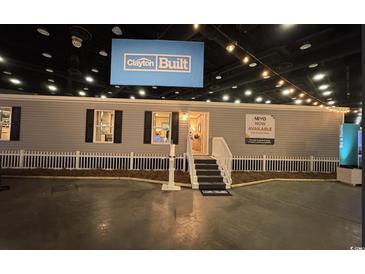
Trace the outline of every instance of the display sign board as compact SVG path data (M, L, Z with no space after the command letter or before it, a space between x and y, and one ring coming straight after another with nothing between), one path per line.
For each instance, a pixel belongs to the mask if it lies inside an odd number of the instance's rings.
M275 140L275 120L272 115L252 114L246 114L245 131L245 144L256 144L273 145Z
M167 86L186 87L203 87L204 57L204 42L198 42L155 40L118 39L112 39L111 69L111 85L118 85Z
M355 124L345 123L340 126L339 147L339 160L340 166L349 166L356 167L358 164L358 133L360 126Z

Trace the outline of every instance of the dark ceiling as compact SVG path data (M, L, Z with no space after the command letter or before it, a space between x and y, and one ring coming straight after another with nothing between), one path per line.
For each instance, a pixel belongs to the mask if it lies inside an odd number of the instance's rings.
M72 95L79 96L79 91L84 90L88 96L99 96L103 94L110 97L127 98L133 95L137 98L222 101L222 95L229 95L229 101L239 100L243 102L253 103L258 96L263 97L263 103L268 100L276 104L294 104L293 97L281 95L282 88L275 87L279 78L262 79L261 74L264 68L261 63L252 68L242 62L245 52L237 48L232 54L226 51L225 46L232 40L255 56L261 61L307 93L323 102L333 101L336 106L343 106L357 109L361 107L361 25L199 25L198 30L191 25L118 25L124 34L118 36L112 32L113 25L0 25L0 56L4 59L0 64L0 86L2 90L18 90L24 93L32 93L52 95ZM109 85L110 73L110 51L112 38L160 39L175 40L204 41L205 47L204 88L198 89L191 88L161 87L154 89L150 87L113 86ZM71 36L76 34L84 39L81 49L74 47L71 42ZM329 85L328 90L333 92L325 97L318 87L324 84ZM323 80L316 82L312 78L317 72L326 74ZM45 37L36 30L40 27L46 29L50 35ZM15 85L8 80L12 78L20 79L21 84ZM94 77L94 83L89 83L84 80L87 75ZM301 51L300 46L310 42L311 47ZM142 87L147 94L143 97L137 93ZM104 50L109 54L105 57L100 55L99 50ZM247 97L244 93L248 89L252 91L252 95ZM49 90L48 85L55 85L58 90ZM42 52L51 54L52 58L43 57ZM314 68L307 67L314 63L319 65ZM223 76L220 80L215 79L217 75ZM46 72L47 67L54 72ZM99 72L91 72L94 67Z

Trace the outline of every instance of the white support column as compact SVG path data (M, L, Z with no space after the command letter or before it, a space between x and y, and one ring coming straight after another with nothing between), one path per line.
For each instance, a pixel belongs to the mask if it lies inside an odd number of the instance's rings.
M266 169L267 159L266 155L263 155L263 171L266 172Z
M171 144L170 146L169 165L169 179L168 184L163 184L162 186L162 190L165 191L176 191L181 190L181 188L180 186L176 186L174 180L174 173L175 169L174 165L175 159L175 146L177 145Z
M75 168L78 169L80 168L80 151L76 151L76 164Z
M183 156L183 172L186 172L186 153L184 153Z
M19 168L23 168L24 166L24 150L20 150L20 155L19 164Z
M134 152L131 152L130 155L130 165L129 169L132 170L133 170L133 168L134 162L133 164L134 158Z
M313 172L314 168L314 158L311 154L310 159L310 172Z

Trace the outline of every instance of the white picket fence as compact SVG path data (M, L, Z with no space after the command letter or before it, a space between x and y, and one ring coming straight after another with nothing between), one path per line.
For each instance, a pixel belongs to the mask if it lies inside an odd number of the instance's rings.
M130 153L107 153L85 152L75 151L77 152L55 152L33 151L27 151L22 150L18 151L0 151L0 162L2 168L27 168L58 169L100 169L113 170L117 169L142 170L168 170L169 159L168 155L156 154L137 154L132 152ZM185 170L186 166L186 154L175 157L175 170Z
M336 168L339 163L338 158L334 157L324 157L304 156L300 157L288 156L272 156L262 155L260 156L233 156L232 161L232 170L237 171L258 171L281 172L310 172L331 173L336 172Z
M0 151L0 166L3 168L34 168L57 169L102 169L113 170L117 169L132 170L168 170L168 155L158 154L117 153L79 152L81 151L69 152L55 152L33 151L18 150L16 151ZM313 172L330 173L335 172L339 160L335 157L316 157L312 156L304 157L278 156L270 156L263 155L259 156L232 156L232 171L261 171L284 172ZM187 158L185 153L175 158L175 170L187 171Z

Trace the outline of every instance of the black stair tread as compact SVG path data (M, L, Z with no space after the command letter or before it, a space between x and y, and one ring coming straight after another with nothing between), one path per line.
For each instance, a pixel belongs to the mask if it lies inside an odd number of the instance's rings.
M200 178L223 178L223 176L221 175L199 175ZM215 169L214 171L216 171Z
M216 160L194 160L194 163L199 164L215 164L216 162Z
M218 169L218 165L216 164L195 164L195 166L201 166L205 167L203 166L208 167L208 166L211 167L217 167Z
M222 190L226 189L226 186L222 184L218 185L199 185L199 189L206 190Z

